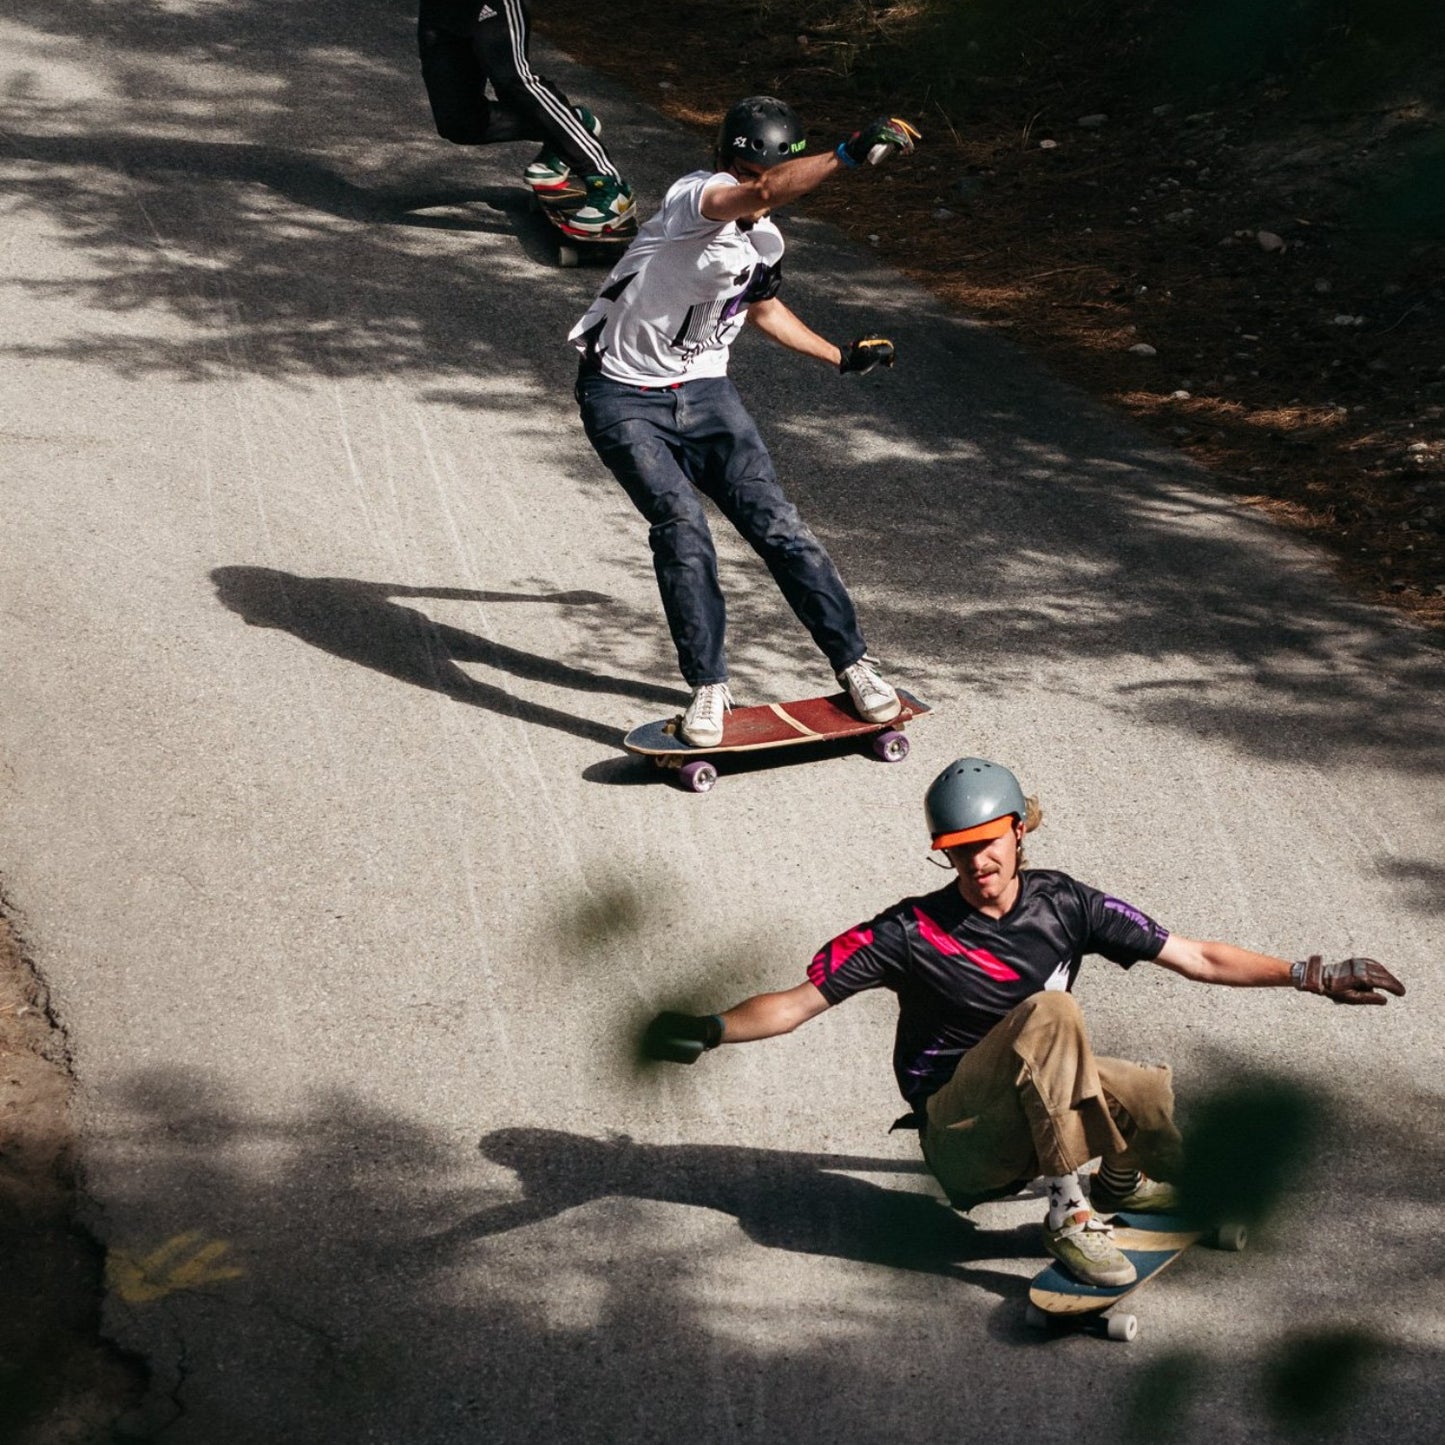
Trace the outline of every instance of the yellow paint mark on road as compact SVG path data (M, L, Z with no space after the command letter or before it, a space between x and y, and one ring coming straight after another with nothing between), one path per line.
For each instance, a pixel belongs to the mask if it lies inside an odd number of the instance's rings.
M107 1284L126 1302L133 1304L154 1302L179 1291L199 1289L211 1284L242 1277L244 1270L223 1260L230 1247L225 1241L207 1241L200 1232L190 1231L172 1237L146 1256L138 1257L125 1250L111 1250L106 1265Z

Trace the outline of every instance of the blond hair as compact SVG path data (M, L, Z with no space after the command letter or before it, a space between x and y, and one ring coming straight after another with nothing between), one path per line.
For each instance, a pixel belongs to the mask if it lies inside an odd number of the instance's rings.
M1035 796L1025 796L1026 810L1023 825L1026 834L1031 832L1038 828L1043 820L1044 814L1041 804ZM1021 839L1018 850L1018 869L1029 866Z

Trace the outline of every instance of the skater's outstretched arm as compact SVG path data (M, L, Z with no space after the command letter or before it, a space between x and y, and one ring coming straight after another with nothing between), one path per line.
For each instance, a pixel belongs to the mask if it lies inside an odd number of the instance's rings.
M740 165L734 172L739 178L739 184L710 183L701 198L701 212L707 219L718 222L759 219L773 209L787 204L803 196L846 167L836 153L798 157L754 173Z
M747 318L764 334L786 348L824 362L844 373L865 373L880 365L891 368L895 363L895 346L886 338L871 336L856 339L843 349L814 332L782 302L774 297L749 304Z
M759 331L787 349L815 358L835 367L841 366L843 354L839 347L812 330L783 303L775 297L770 299L751 303L747 310L747 318Z
M1238 987L1292 987L1330 997L1334 1002L1381 1005L1386 1002L1385 993L1403 996L1406 988L1382 965L1369 958L1353 958L1332 964L1323 963L1319 955L1297 962L1255 953L1224 942L1194 940L1171 934L1154 961L1195 981Z
M820 991L809 981L790 989L756 995L731 1008L721 1015L724 1027L723 1042L735 1043L751 1041L789 1033L824 1011L830 1006Z
M647 1057L688 1064L694 1063L701 1053L724 1043L746 1042L789 1033L830 1006L819 991L810 981L788 990L753 996L720 1015L694 1016L668 1011L655 1016L643 1035L642 1050Z
M701 213L710 220L721 222L759 219L771 210L796 200L838 173L864 164L875 165L896 154L911 154L919 134L907 121L881 116L860 129L830 152L796 157L767 168L740 161L731 165L731 173L740 181L736 186L710 185L702 195ZM718 157L720 168L728 158Z

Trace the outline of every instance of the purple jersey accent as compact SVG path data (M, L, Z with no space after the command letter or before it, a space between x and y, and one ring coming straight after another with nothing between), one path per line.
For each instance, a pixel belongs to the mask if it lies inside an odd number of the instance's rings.
M1151 924L1147 916L1131 905L1121 900L1106 896L1103 903L1104 908L1110 910L1118 912L1141 928L1147 928Z
M1063 973L1071 990L1085 954L1096 953L1124 967L1157 956L1169 934L1143 912L1054 870L1027 870L1021 875L1019 899L1004 919L993 919L969 907L953 883L928 896L905 899L867 923L847 931L818 951L807 974L831 1005L866 989L885 987L898 994L899 1008L893 1063L901 1093L917 1107L951 1077L961 1058L1001 1017Z

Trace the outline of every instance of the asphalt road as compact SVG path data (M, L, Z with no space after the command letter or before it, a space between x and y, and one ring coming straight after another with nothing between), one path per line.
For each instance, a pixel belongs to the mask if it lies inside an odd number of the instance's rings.
M107 1328L153 1372L149 1400L127 1427L178 1442L1077 1439L1270 1439L1292 1349L1303 1357L1316 1439L1434 1441L1442 1362L1441 655L1421 634L1341 593L1320 557L1208 489L1207 480L801 214L791 220L787 299L829 335L881 328L900 344L896 372L845 380L745 338L733 368L802 510L836 557L891 674L936 705L901 767L852 754L727 776L710 796L687 796L622 756L621 733L680 702L641 525L580 434L564 337L601 275L557 270L516 178L526 149L456 150L432 136L404 5L12 0L0 25L0 495L1 499L0 875L67 1035L76 1076L86 1219L111 1252ZM1174 1064L1184 1105L1262 1072L1320 1107L1317 1150L1251 1254L1197 1253L1142 1297L1136 1345L1032 1338L1021 1322L1039 1200L987 1205L969 1225L943 1207L894 1117L889 999L859 999L788 1039L710 1056L694 1069L638 1070L628 1040L658 1006L723 1006L759 988L793 984L820 942L906 893L934 887L918 800L936 770L965 752L1007 762L1047 809L1031 855L1112 890L1177 930L1288 955L1372 953L1407 979L1408 999L1374 1011L1289 994L1203 990L1156 969L1087 964L1080 990L1101 1049ZM758 569L721 524L736 690L746 702L826 690L830 678ZM631 96L540 50L543 66L600 113L647 206L701 149Z

